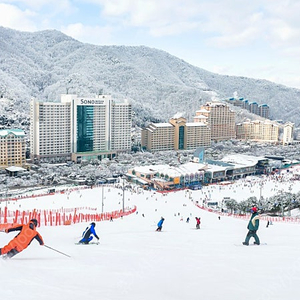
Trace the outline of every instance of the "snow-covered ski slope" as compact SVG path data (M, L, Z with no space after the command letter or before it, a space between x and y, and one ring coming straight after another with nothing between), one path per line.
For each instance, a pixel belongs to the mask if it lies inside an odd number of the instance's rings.
M75 245L88 223L82 223L68 226L50 227L43 226L37 229L42 235L46 245L70 255L69 258L40 245L35 241L25 250L10 260L0 260L0 281L1 299L60 300L72 299L131 300L197 300L201 299L210 300L285 299L294 300L299 299L298 285L300 278L299 254L300 250L300 224L275 223L266 229L266 221L261 221L258 236L268 246L242 247L235 247L243 241L247 232L247 221L223 216L219 220L217 214L204 211L196 207L190 197L195 201L201 198L205 190L189 192L183 191L173 192L164 196L158 193L144 191L139 194L125 191L125 206L137 206L138 213L112 221L96 222L96 231L100 238L100 245L83 246ZM101 213L102 197L102 187L69 193L7 203L10 209L77 207L87 206L97 208ZM106 187L103 194L104 212L122 208L122 190ZM226 197L230 190L236 198L245 196L246 190L238 192L238 188L227 186ZM15 234L0 233L0 246L4 246ZM156 226L162 215L165 219L162 232L155 232ZM195 216L201 216L201 230L195 230ZM7 204L2 201L1 209ZM185 221L190 216L190 223Z

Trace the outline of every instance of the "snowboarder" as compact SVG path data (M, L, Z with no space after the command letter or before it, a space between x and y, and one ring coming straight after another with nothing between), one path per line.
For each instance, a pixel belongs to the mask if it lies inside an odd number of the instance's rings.
M10 258L14 256L22 251L27 248L33 239L36 239L42 247L44 244L44 242L41 235L36 231L36 226L37 228L38 223L36 219L31 219L28 224L24 225L21 225L17 224L9 228L4 230L7 233L14 231L21 231L8 243L9 244L0 249L0 255L5 255L5 257Z
M201 221L199 220L202 218L198 217L195 217L196 221L196 229L200 229L200 225Z
M249 241L252 236L255 240L254 244L256 245L260 245L260 241L256 233L259 227L259 217L256 206L251 209L251 212L252 214L248 224L247 229L249 230L243 243L243 245L249 245Z
M162 226L165 219L162 217L161 216L161 220L158 222L157 226L159 227L155 230L157 231L161 231L162 230Z
M89 244L89 243L93 238L92 234L93 235L97 238L98 242L99 240L99 238L95 231L95 227L96 225L93 221L85 230L82 235L83 238L78 242L81 244Z

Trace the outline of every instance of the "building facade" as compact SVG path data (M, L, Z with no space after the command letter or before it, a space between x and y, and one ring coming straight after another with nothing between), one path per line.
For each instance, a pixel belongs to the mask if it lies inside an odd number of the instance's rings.
M250 102L249 100L242 98L230 98L226 100L229 103L235 106L237 106L247 110L252 113L260 116L264 118L269 119L270 115L270 107L266 104L262 104L260 105L256 102Z
M263 105L259 105L259 112L258 114L262 117L268 119L269 119L270 115L270 109L268 105L266 104L261 104Z
M26 147L25 134L23 130L17 129L4 129L0 131L0 168L6 168L12 166L24 167L26 164Z
M279 125L276 123L269 120L261 121L258 120L254 121L247 120L246 122L240 123L236 125L236 129L237 139L246 140L260 141L269 142L278 142L279 134Z
M112 99L110 95L101 95L97 97L90 98L73 95L61 95L61 103L39 102L35 100L31 100L31 130L30 134L31 148L31 154L32 158L41 158L63 156L69 156L73 161L80 162L81 160L98 159L115 156L119 152L126 152L131 150L131 132L132 114L131 105L126 101L122 102L118 102Z
M70 158L71 152L71 105L63 103L39 102L32 98L30 105L30 149L31 159L35 158L37 159L53 157L63 157Z
M288 145L292 143L293 141L294 127L294 123L288 122L283 125L283 132L282 141L283 145Z
M210 146L211 142L211 137L210 130L206 124L200 123L187 123L185 118L180 117L178 118L173 118L169 120L169 123L153 123L149 125L149 126L142 130L142 147L150 151L178 150L192 150L202 146Z
M236 137L235 128L235 113L229 109L229 107L227 104L219 102L208 102L202 106L200 110L196 111L196 115L194 118L194 122L201 122L205 124L210 128L211 132L211 140L217 141L234 139Z
M169 123L150 123L146 128L142 130L141 142L141 146L149 151L161 151L174 150L174 138L175 134L174 127Z

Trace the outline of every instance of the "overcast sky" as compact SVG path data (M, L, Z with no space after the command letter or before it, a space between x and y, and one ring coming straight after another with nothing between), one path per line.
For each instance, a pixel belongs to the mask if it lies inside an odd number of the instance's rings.
M38 31L46 29L56 29L80 41L98 45L142 45L163 50L201 68L221 74L234 75L265 79L292 87L300 88L300 0L253 0L249 1L239 0L50 0L0 0L0 26L6 27L23 31Z

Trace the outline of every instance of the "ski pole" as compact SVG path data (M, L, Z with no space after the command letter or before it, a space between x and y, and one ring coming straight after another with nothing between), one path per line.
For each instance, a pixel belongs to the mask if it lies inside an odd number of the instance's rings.
M44 245L44 247L48 247L47 248L57 252L68 257L72 257L64 253L53 248L46 245Z

